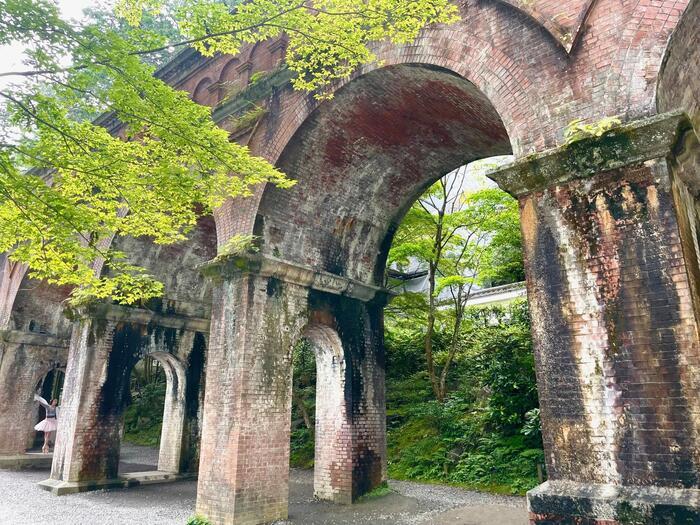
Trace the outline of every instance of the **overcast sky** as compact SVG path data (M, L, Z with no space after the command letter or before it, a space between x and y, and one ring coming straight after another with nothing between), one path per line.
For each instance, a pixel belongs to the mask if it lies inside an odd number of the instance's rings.
M23 55L23 47L19 44L8 46L0 46L0 72L14 71L23 69L22 63ZM63 17L69 19L79 19L82 15L82 10L86 7L97 4L93 1L83 0L54 0L58 5L61 10ZM8 82L16 81L17 79L12 80L8 79L0 79L0 88Z

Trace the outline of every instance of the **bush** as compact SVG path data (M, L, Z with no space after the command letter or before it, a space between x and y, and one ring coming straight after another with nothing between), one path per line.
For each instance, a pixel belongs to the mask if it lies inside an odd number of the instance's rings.
M124 418L125 424L124 440L134 444L146 446L158 446L160 441L166 386L166 382L153 382L145 385L141 390L140 394L133 395L131 405L126 409Z
M451 393L443 404L434 401L426 372L416 370L404 376L416 362L421 363L422 339L420 332L409 334L403 326L392 335L390 324L386 340L389 364L387 394L389 473L394 478L457 484L479 490L521 494L538 484L538 467L544 459L539 428L539 413L527 305L522 301L505 308L479 308L468 311L460 348L449 378ZM435 339L436 360L440 359L444 336L438 332ZM391 370L392 363L398 363L399 373Z
M200 515L194 515L188 520L186 525L211 525L211 522L206 518Z
M315 443L313 430L302 427L292 431L291 436L290 466L294 468L301 468L306 469L313 468L314 462Z

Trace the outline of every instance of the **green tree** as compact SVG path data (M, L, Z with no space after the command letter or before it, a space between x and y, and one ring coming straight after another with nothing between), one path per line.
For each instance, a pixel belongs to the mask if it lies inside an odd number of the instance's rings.
M264 160L252 156L245 147L229 142L227 133L212 122L211 112L154 77L156 56L191 45L205 55L238 52L242 45L289 34L288 65L297 75L293 83L297 89L315 90L320 98L331 81L348 76L357 66L375 60L369 46L375 40L410 43L427 24L454 22L457 8L445 0L321 0L310 3L279 0L251 0L243 3L208 0L178 0L178 6L158 0L118 0L115 14L127 21L126 25L101 13L80 23L63 20L55 4L48 0L0 0L0 45L17 44L26 47L27 61L24 70L0 73L0 80L15 82L0 87L0 249L12 260L29 265L34 277L75 288L73 299L106 298L128 304L162 294L162 284L128 261L126 254L110 249L113 236L151 237L156 244L168 244L184 240L201 213L209 213L227 198L250 195L253 186L269 181L284 188L294 183ZM165 12L183 35L171 42L154 20ZM118 133L109 132L110 122L119 122ZM88 117L102 113L107 116L93 122ZM109 273L99 272L103 262Z
M407 214L395 237L389 256L389 264L401 269L417 265L427 270L428 293L407 293L395 300L391 311L396 312L394 320L400 323L403 318L412 323L417 319L422 320L425 328L424 349L427 370L436 400L444 401L447 391L447 380L450 368L460 347L465 310L475 284L483 279L482 275L498 275L502 264L499 247L516 232L519 239L517 201L499 189L484 189L469 193L463 192L464 177L457 175L442 178L415 202ZM449 340L446 352L441 357L439 367L434 350L436 327L440 323L440 328L449 327ZM508 240L515 244L520 241Z

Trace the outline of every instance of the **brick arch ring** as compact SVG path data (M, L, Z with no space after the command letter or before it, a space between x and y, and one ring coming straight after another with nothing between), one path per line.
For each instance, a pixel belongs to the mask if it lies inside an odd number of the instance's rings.
M535 96L536 83L527 78L527 74L502 50L495 47L475 34L460 30L454 27L440 27L426 31L414 45L398 47L386 44L378 47L375 51L377 62L363 67L351 77L334 85L330 90L335 94L367 74L392 66L413 65L441 68L470 82L486 97L500 115L516 155L523 153L529 142L530 124L544 118L544 108L525 102ZM251 153L276 164L292 139L315 110L334 101L318 101L306 93L288 90L281 97L280 106L284 109L276 116L278 120L262 142L253 137L249 143ZM243 199L229 200L214 212L219 246L223 244L233 235L253 233L254 222L266 185L261 185L255 189L253 196Z

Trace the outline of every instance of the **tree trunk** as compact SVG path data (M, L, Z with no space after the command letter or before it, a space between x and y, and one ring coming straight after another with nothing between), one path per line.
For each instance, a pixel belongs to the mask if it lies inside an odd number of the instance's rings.
M442 402L446 396L446 381L450 366L458 349L459 337L461 329L461 325L463 320L463 308L459 307L456 312L455 322L453 326L453 332L451 338L448 356L444 366L441 372L439 386L439 394L438 399Z
M429 270L429 301L428 310L427 327L424 345L426 359L427 369L432 388L437 400L441 402L440 391L438 379L435 369L433 353L433 349L432 338L434 333L435 317L435 300L434 295L436 266L430 263Z
M299 411L300 411L304 421L305 426L310 430L313 430L314 426L307 409L303 400L296 389L295 389L293 393L293 397Z

